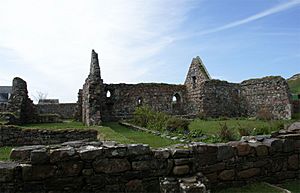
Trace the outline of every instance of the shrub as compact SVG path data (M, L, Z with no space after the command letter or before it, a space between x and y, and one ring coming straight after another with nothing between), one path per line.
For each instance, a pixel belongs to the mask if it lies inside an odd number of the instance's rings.
M238 132L240 136L250 136L252 133L252 129L247 126L241 126L238 122Z
M271 128L267 126L262 126L264 127L255 128L253 129L254 135L261 135L270 134L271 132Z
M134 124L144 127L146 127L149 121L150 117L153 117L154 112L153 112L149 106L140 106L142 107L137 107L135 110L134 114L133 119Z
M222 124L220 122L220 129L218 135L219 133L219 136L222 140L227 141L235 140L234 132L229 128L228 127L226 123Z
M167 130L172 132L176 131L177 132L183 132L184 134L188 134L189 132L189 127L188 129L189 123L189 121L187 120L175 117L170 117L167 122L166 127Z

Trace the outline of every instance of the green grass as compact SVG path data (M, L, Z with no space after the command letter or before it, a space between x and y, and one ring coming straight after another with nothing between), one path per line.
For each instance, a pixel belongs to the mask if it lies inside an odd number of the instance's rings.
M298 79L292 80L288 80L288 84L290 88L290 91L295 94L300 93L300 78Z
M267 185L268 184L262 183L254 183L256 184L247 185L242 187L230 188L225 189L214 192L216 193L282 193L282 191L279 191L279 190Z
M104 126L111 128L112 130L128 139L128 140L133 142L134 143L139 143L150 144L148 145L154 148L170 146L171 145L180 143L179 141L175 141L173 140L167 139L147 133L133 130L128 128L124 126L119 125L118 123L113 122L111 123L104 123Z
M213 135L217 134L220 128L220 124L222 124L226 123L226 124L229 128L233 128L237 133L237 130L240 126L245 127L252 129L256 128L257 129L269 127L272 129L270 130L275 130L278 125L279 124L283 122L284 123L289 123L292 121L275 121L277 120L272 121L252 120L238 120L234 119L224 120L208 120L196 119L190 123L189 128L192 131L202 130L203 134L212 135Z
M293 181L289 181L279 186L290 191L293 193L300 193L300 180L291 180Z
M61 129L71 129L69 128L76 129L97 129L99 132L99 136L100 140L110 140L125 144L134 143L140 143L149 144L152 148L163 147L175 144L180 142L159 137L148 133L136 131L120 125L117 123L104 123L102 127L98 126L92 126L90 127L84 126L82 122L68 121L62 123L56 123L34 124L28 124L22 127L26 128L47 129L55 129L53 130Z
M13 147L9 147L5 146L6 147L0 147L0 161L2 161L9 160L9 156L11 151Z

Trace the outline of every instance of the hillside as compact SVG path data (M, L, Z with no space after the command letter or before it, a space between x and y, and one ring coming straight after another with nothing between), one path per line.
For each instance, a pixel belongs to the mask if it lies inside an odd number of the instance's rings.
M300 94L300 73L298 74L297 74L288 79L287 80L288 83L291 91L294 94Z

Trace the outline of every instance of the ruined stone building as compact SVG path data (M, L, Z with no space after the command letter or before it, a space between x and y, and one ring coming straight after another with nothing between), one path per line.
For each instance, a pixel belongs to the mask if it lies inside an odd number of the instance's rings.
M12 87L10 86L0 86L0 112L3 111L5 111L7 108L8 101L11 95L12 89Z
M271 114L273 119L291 119L292 109L288 84L283 78L278 76L266 77L259 79L253 79L244 81L238 84L225 81L211 79L200 57L193 58L184 83L183 85L156 83L122 84L106 84L102 81L98 58L98 54L93 50L91 55L90 72L83 86L79 91L78 98L77 116L87 125L99 125L102 121L117 120L131 117L137 106L148 105L154 110L174 115L191 116L201 115L209 117L218 117L222 116L231 117L239 117L241 116L254 117L262 110L266 110Z

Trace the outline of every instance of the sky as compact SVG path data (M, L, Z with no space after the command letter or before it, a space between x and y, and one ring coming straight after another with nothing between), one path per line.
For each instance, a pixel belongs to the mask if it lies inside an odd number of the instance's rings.
M28 83L29 95L33 100L40 93L47 94L47 98L58 98L62 102L76 102L78 90L83 84L89 72L90 59L92 48L98 53L102 77L105 83L120 83L163 82L173 84L183 84L190 64L193 57L200 56L212 78L226 80L230 82L240 82L247 79L274 75L279 75L287 79L300 71L300 0L129 0L0 0L0 85L11 85L14 77L21 77Z

